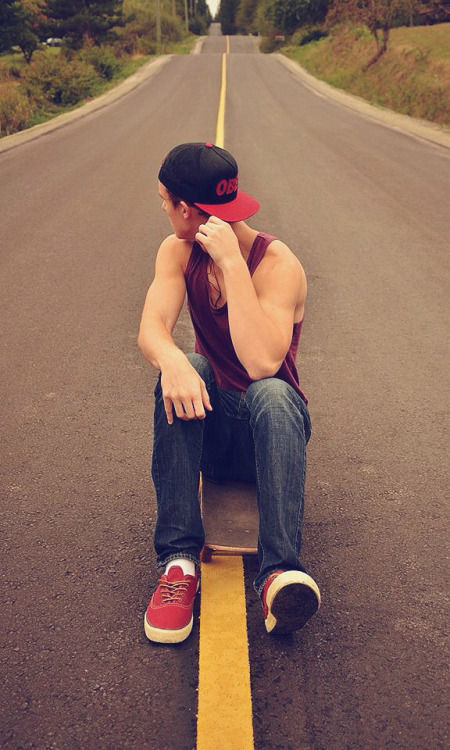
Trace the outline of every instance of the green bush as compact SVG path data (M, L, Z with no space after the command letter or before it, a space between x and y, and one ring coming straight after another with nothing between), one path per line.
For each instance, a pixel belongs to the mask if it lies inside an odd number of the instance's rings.
M274 52L280 49L286 42L277 40L272 37L263 37L260 46L260 50L262 53L269 54Z
M19 79L22 77L22 69L19 65L15 64L13 64L9 66L9 73L12 78Z
M0 83L4 81L10 81L11 79L10 73L9 71L9 67L0 63Z
M304 46L313 41L317 41L322 38L329 36L329 31L325 30L319 26L304 26L296 31L291 37L290 44L294 46Z
M122 53L133 55L138 54L156 54L157 50L156 45L157 34L155 13L151 5L141 5L134 9L130 20L123 29L118 30L119 48ZM160 16L161 30L161 40L163 48L167 43L175 43L181 41L187 36L180 16L175 17L163 9Z
M25 80L26 91L31 98L42 104L49 103L53 105L64 106L76 104L83 99L92 96L98 86L100 79L95 69L91 64L79 59L68 60L62 55L51 57L45 54L39 54L31 66Z
M186 35L184 31L181 19L177 15L176 19L170 14L163 12L161 14L161 33L163 42L177 42L182 40Z
M330 33L319 28L315 28L304 34L299 43L301 47L302 46L306 45L313 41L318 41L319 39L327 37Z
M196 35L207 35L207 25L205 17L197 14L189 21L189 31Z
M79 53L78 59L93 66L97 73L105 80L110 81L120 72L122 65L119 59L114 54L111 48L105 47L91 46L84 49Z
M117 48L121 55L137 55L140 36L138 29L129 24L125 28L118 31L118 36Z
M150 39L144 38L139 38L137 45L136 51L140 54L145 55L156 55L158 50L157 49L157 45L156 41Z
M0 137L8 135L21 130L27 127L34 113L34 108L26 95L18 89L17 85L13 83L5 83L0 85Z

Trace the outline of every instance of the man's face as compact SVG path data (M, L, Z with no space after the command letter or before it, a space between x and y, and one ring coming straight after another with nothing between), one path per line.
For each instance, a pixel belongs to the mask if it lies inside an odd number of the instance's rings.
M170 198L167 188L159 181L158 186L159 195L162 200L161 209L165 211L171 224L173 230L177 238L191 241L195 239L195 235L202 220L198 211L193 207L188 206L185 202L181 201L176 207Z

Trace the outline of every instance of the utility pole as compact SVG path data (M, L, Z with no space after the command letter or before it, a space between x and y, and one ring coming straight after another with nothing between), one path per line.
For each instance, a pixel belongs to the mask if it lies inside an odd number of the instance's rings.
M160 0L156 0L156 32L157 50L158 54L161 50L161 25L160 4Z

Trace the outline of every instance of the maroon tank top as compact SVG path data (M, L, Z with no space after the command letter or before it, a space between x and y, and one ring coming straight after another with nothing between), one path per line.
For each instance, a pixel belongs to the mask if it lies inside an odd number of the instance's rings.
M217 309L211 304L207 271L209 256L203 251L198 243L194 242L185 273L189 309L195 333L195 351L208 359L214 371L217 384L221 389L237 391L246 391L252 381L235 353L230 333L228 318L228 307L226 303ZM291 344L284 361L275 376L291 385L307 404L307 400L299 386L299 380L295 362L302 325L301 321L294 324ZM246 262L247 263L251 277L265 254L267 247L276 238L264 233L257 234Z

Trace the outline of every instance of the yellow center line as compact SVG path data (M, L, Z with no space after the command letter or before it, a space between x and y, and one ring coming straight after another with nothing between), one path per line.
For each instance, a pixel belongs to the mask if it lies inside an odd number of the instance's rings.
M224 135L225 121L225 103L226 99L227 67L226 61L227 53L223 53L222 58L222 63L221 86L217 119L215 144L223 148L225 139Z
M197 750L210 750L216 748L224 750L254 750L252 708L243 561L242 557L215 557L208 563L201 563L201 590L198 703L197 730ZM227 52L222 55L222 73L215 144L224 148L225 102L226 98L226 58L229 51L229 37L227 36Z
M210 563L202 563L201 576L200 642L199 659L199 686L197 732L197 750L210 750L215 747L224 750L253 750L252 706L248 649L243 562L242 557L214 557Z

